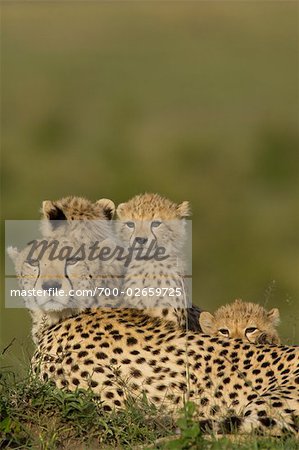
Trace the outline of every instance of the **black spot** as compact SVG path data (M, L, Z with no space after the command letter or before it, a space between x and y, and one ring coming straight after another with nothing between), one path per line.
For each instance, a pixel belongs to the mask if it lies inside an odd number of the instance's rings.
M127 345L130 346L134 345L138 343L137 339L133 337L129 337L128 339L127 337Z
M107 355L103 352L97 352L95 356L96 356L97 359L102 359L102 360L107 358Z
M276 425L276 421L274 419L267 417L263 417L265 418L259 418L259 422L263 425L268 428L270 427L270 428Z
M104 405L103 407L104 411L110 412L111 410L112 412L112 408L108 405Z
M137 364L141 364L145 362L146 361L145 358L141 357L139 358L137 358L136 361Z
M269 362L265 362L261 364L261 367L265 368L269 366L271 364Z
M229 398L232 399L234 399L238 397L238 394L235 392L233 392L229 394Z
M272 406L275 408L279 408L283 406L283 403L278 401L274 402L273 401Z
M223 421L221 424L221 428L223 429L223 433L233 433L239 429L242 423L242 419L239 417L235 416L231 416L227 418L223 420Z
M118 347L117 347L113 349L113 351L115 354L119 354L123 353L123 349Z
M115 341L118 341L122 339L122 336L120 335L114 335L112 336Z
M179 359L175 362L179 365L182 365L186 362L182 359Z
M101 344L100 343L100 348L109 348L110 345L108 344L110 343L104 342Z
M166 351L167 353L172 352L176 349L175 348L173 345L171 346L166 347Z
M84 365L90 365L94 364L93 360L89 359L85 359L84 361Z
M205 433L211 433L209 432L213 431L213 421L212 421L208 419L206 420L202 420L199 422L200 430Z

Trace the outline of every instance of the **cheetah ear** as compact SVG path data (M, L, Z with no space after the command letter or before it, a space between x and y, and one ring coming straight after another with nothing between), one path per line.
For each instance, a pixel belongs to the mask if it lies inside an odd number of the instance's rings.
M107 219L108 220L112 220L113 217L115 213L115 205L113 201L109 199L103 198L99 200L95 203L103 208L103 211Z
M41 220L41 231L44 236L50 233L55 230L62 225L61 221L68 220L64 213L62 209L55 204L55 202L47 200L48 201L43 201L41 210L42 214L42 218L47 220Z
M180 217L183 218L187 217L191 215L191 211L189 202L187 201L183 201L182 203L177 206L177 211Z
M18 249L15 247L9 246L7 249L7 253L13 262L16 263L17 257L18 257L19 253Z
M269 319L272 323L274 326L278 326L280 322L280 314L278 309L276 308L272 308L267 314L267 315Z
M67 220L67 218L64 213L62 209L56 205L54 201L45 200L47 201L43 201L42 206L42 213L44 218L52 221L53 220Z
M118 218L120 218L121 220L125 207L126 204L124 203L120 203L122 204L119 204L116 210L116 211Z
M212 334L213 326L214 326L215 318L212 314L206 311L204 311L200 313L199 320L199 324L201 329L203 333L208 334Z

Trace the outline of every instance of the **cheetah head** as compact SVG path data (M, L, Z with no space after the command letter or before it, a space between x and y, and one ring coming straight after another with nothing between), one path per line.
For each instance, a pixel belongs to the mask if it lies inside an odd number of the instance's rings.
M221 307L213 314L206 312L202 312L199 319L200 327L204 333L221 337L237 338L258 344L279 344L280 340L276 328L280 321L279 310L276 308L267 311L261 306L257 304L241 301L239 299L232 303Z
M91 292L94 288L92 271L86 258L80 257L77 249L74 248L73 242L65 239L58 240L37 240L33 241L20 251L14 247L9 247L7 251L14 264L20 287L26 295L24 297L26 307L32 311L48 312L53 311L61 311L67 309L83 309L91 306L92 293ZM70 251L73 251L73 257Z
M41 228L42 235L47 237L72 236L72 240L82 241L88 239L96 239L100 241L112 236L111 219L112 221L115 211L115 206L112 200L104 198L99 200L94 203L84 198L72 196L73 197L66 197L56 201L47 200L43 202L41 211L42 215Z
M122 203L117 207L118 229L125 246L132 247L133 243L137 243L140 247L147 248L151 245L152 247L157 245L167 247L171 246L177 249L181 249L185 240L185 218L190 215L190 207L187 201L177 204L157 194L146 193L134 197L126 203Z

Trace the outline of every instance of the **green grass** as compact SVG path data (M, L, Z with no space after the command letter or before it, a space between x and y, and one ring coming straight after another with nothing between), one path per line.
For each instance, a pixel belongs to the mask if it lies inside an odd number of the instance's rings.
M63 448L67 449L80 446L87 449L96 448L100 445L107 447L129 448L143 442L150 444L160 437L171 433L169 419L161 417L155 410L144 402L140 405L133 403L129 404L125 412L107 414L101 407L100 401L94 398L90 392L79 391L72 393L67 393L57 389L50 384L43 384L30 376L17 381L14 374L2 372L0 382L0 446L6 446L10 448L33 448L50 449Z
M298 449L298 441L289 436L282 438L265 437L250 435L245 437L234 434L225 437L202 434L197 421L192 418L196 406L189 401L181 411L180 418L175 420L147 402L146 398L139 400L129 398L125 410L108 413L103 410L100 400L89 391L65 392L56 388L50 383L42 383L29 372L21 377L9 369L2 368L0 372L0 448L55 450L82 449L86 450L107 449L149 449L172 450L178 449L219 450L293 450ZM6 363L3 355L1 363Z

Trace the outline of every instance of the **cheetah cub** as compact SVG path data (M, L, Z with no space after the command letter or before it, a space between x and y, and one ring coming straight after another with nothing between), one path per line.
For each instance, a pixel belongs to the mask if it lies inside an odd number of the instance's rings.
M124 307L144 309L147 314L156 317L162 317L167 320L173 321L181 327L199 331L199 324L198 319L200 310L195 307L190 308L184 275L185 269L185 263L183 255L186 237L186 225L185 218L190 215L190 207L187 201L177 204L157 194L145 193L134 197L126 203L121 203L116 210L118 221L116 221L119 236L125 248L134 250L134 257L127 267L122 291L124 292ZM155 251L159 248L165 251L165 257L155 257ZM138 252L149 255L149 258L139 259Z
M280 321L279 309L274 308L269 311L257 304L247 302L237 299L233 303L221 307L213 314L206 312L202 312L199 319L200 326L204 334L215 335L220 337L237 338L257 344L280 344L280 340L276 328Z

